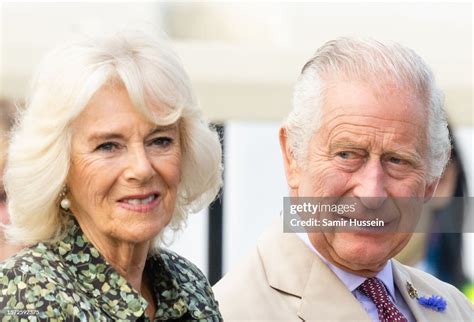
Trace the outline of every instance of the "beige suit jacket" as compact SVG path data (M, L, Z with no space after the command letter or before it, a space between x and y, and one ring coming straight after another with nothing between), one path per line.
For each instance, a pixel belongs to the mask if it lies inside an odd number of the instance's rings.
M363 307L326 264L303 243L296 234L282 233L282 223L278 219L260 239L256 249L246 260L217 283L214 289L224 321L244 321L248 320L263 321L371 321ZM474 321L474 310L472 305L462 293L452 286L442 282L430 275L416 269L405 266L394 260L393 270L395 283L408 305L417 321ZM410 281L421 296L440 295L447 301L447 308L443 313L422 307L415 299L410 298L406 285Z

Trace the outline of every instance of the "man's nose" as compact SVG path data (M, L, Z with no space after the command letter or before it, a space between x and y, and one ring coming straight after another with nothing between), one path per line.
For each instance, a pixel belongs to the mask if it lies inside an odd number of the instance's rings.
M127 180L131 181L135 181L141 183L145 183L151 180L155 173L155 171L146 152L145 147L137 147L128 150L128 161L126 173L125 175Z
M354 196L359 198L362 204L369 209L377 209L381 207L387 197L387 194L385 186L385 181L386 179L384 170L379 159L374 158L368 160L364 167L361 168L358 172L358 183L354 190Z

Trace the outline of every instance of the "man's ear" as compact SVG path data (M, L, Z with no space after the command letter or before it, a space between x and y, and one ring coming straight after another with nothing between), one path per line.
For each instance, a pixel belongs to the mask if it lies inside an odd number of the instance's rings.
M288 185L291 189L298 189L300 180L300 169L298 166L297 161L291 148L288 141L287 135L287 131L285 127L281 127L279 131L279 139L283 160L285 172L286 177Z
M435 192L439 182L439 178L438 178L431 183L426 186L424 198L424 202L428 202L433 196Z

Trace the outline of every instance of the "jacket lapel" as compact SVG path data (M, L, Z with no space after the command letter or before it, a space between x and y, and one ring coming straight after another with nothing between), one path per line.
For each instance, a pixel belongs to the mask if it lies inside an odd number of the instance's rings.
M298 314L303 320L310 320L353 321L370 321L370 318L363 307L348 289L318 256L314 254L314 259L311 271L308 278L306 287L301 300L301 305Z
M262 237L259 241L257 246L259 254L262 260L264 269L266 273L268 282L271 287L289 294L301 297L304 290L310 273L314 255L294 233L283 233L282 221L278 217L272 224L270 228Z
M446 316L446 312L438 312L424 307L418 303L416 298L411 298L407 286L407 282L411 283L418 292L418 296L442 295L439 290L436 290L428 281L418 278L414 275L410 274L409 270L405 268L402 264L397 261L392 259L393 266L394 281L397 287L411 311L417 321L433 321L440 320L444 321L451 320Z
M282 221L278 218L273 223L269 231L263 235L258 244L258 248L269 285L273 288L283 292L300 298L301 302L297 315L304 320L324 320L369 321L370 319L363 307L339 279L316 254L311 251L294 233L283 233Z

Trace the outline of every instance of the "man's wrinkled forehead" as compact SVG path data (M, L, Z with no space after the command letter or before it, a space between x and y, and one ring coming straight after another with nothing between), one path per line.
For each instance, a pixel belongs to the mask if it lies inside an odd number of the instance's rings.
M427 97L424 93L415 88L413 84L400 84L389 77L381 74L379 78L375 75L373 79L363 78L358 78L342 75L334 76L324 77L324 83L321 100L322 114L331 113L333 109L338 108L360 107L360 113L364 115L364 102L359 100L358 92L363 89L365 93L370 93L371 99L375 102L383 102L390 107L390 100L395 100L404 104L397 104L398 109L394 106L390 112L399 114L400 118L404 118L409 122L411 119L410 114L415 113L420 115L426 119L428 111ZM328 105L329 98L335 95L347 97L345 105ZM357 87L360 87L356 92L352 91Z
M420 136L419 140L425 143L427 127L427 109L415 94L410 89L402 88L389 84L375 88L371 85L363 82L343 81L332 81L326 89L322 104L319 130L326 140L340 132L349 130L355 132L351 135L357 136L369 134L375 131L386 135L395 134L398 140L407 133L416 133Z

